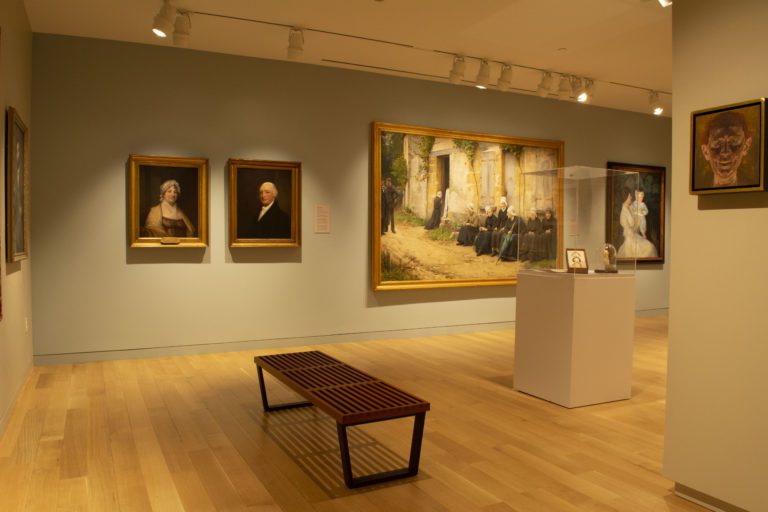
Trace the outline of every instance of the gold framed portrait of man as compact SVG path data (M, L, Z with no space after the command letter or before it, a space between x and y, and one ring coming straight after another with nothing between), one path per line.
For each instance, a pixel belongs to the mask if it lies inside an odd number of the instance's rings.
M301 234L300 162L267 161L261 160L229 159L229 245L234 248L257 247L299 247Z
M691 154L690 193L694 195L758 191L765 191L764 145L765 98L759 98L754 100L696 111L691 114Z

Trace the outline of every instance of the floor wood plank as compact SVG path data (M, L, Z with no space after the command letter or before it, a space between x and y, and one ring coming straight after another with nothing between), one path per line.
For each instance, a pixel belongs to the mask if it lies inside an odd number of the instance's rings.
M667 320L664 316L637 318L631 399L570 410L514 390L514 330L346 343L256 351L35 367L21 394L0 445L0 510L11 512L63 510L110 511L236 510L270 512L547 512L704 511L701 507L673 496L673 483L661 476L666 378ZM415 478L357 490L346 489L342 483L334 425L328 417L312 408L263 414L253 356L315 348L431 402L426 421L420 475ZM407 457L412 421L398 420L350 429L353 466L357 471L374 470L381 464L399 464ZM295 399L295 394L267 375L270 399L276 403Z

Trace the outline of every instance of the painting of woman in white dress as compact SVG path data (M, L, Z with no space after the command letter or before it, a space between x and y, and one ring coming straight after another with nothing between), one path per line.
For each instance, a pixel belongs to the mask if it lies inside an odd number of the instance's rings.
M617 254L619 258L652 258L658 256L658 252L656 248L647 238L647 226L645 217L648 213L648 209L643 200L644 192L640 190L635 191L634 198L631 190L625 190L626 197L621 209L620 218L620 223L624 240L620 246Z
M662 167L608 162L608 168L639 173L628 178L614 177L608 180L606 220L606 241L617 248L617 259L636 259L638 263L664 262L664 202L665 168Z

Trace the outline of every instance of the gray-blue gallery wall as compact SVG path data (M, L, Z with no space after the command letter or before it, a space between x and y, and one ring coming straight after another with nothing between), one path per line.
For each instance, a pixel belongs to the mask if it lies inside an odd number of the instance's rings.
M523 95L295 63L90 39L35 34L33 45L33 106L32 199L34 352L38 363L261 347L510 327L516 315L514 286L371 292L369 269L369 190L371 122L379 121L565 141L565 164L603 167L610 161L664 166L671 173L671 123L669 119ZM208 249L128 249L126 242L126 159L131 154L207 157L210 163L210 243ZM302 247L232 250L227 247L227 160L231 158L285 160L302 162ZM642 311L668 307L668 264L638 269L636 308ZM331 234L313 233L313 206L327 203L331 208ZM667 215L667 248L671 234Z

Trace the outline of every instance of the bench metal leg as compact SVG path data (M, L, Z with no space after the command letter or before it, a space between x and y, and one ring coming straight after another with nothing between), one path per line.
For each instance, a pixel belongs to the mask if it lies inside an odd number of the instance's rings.
M308 401L304 401L282 404L270 406L267 398L262 367L257 366L259 385L263 409L266 412L303 407L312 406L313 404Z
M357 477L353 477L352 472L346 425L337 424L337 428L340 450L342 469L345 483L348 488L353 488L376 484L398 479L414 476L418 473L425 418L425 412L414 415L414 423L409 462L408 467L374 474Z

